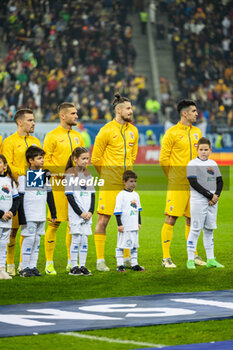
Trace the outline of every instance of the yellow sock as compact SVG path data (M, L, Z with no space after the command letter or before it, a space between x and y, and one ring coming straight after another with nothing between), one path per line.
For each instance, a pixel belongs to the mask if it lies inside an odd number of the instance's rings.
M10 236L9 241L9 243L7 245L7 265L13 265L14 263L15 248L16 242L16 237L14 237Z
M104 250L106 238L106 234L105 234L98 233L94 235L95 242L96 252L97 259L104 259Z
M130 250L128 249L124 249L123 253L123 257L126 258L130 258Z
M186 239L187 241L188 237L190 230L190 226L186 224L185 227L185 234ZM195 256L198 255L197 250L196 248L195 255Z
M56 222L56 223L49 222L48 225L45 235L45 251L46 261L53 261L53 257L56 243L56 232L59 226L60 222Z
M163 259L170 258L170 247L173 235L173 226L166 223L165 222L162 228L161 234L162 244L163 255Z
M22 253L21 249L24 238L24 236L20 236L20 263L22 263Z
M69 223L67 224L66 235L66 239L67 255L67 259L70 260L70 248L71 244L72 236L69 232Z

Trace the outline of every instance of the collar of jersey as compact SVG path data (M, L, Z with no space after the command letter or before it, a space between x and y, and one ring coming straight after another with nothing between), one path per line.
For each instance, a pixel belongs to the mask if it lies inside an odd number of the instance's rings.
M27 135L23 136L19 135L18 131L16 131L16 135L20 138L23 138L31 136L29 135Z
M66 129L60 125L57 127L60 128L63 132L68 133L70 130L70 133L73 129L72 128L69 130L67 129Z
M123 127L123 129L128 127L128 122L124 123L126 124L121 124L117 122L115 118L114 117L113 121L116 126L120 129Z
M179 122L178 121L177 125L180 129L185 130L193 128L192 127L192 123L190 126L186 126L182 124Z

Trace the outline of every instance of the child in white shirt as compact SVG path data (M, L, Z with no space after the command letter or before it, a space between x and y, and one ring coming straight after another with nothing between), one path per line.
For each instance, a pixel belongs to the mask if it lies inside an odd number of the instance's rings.
M92 220L95 204L95 190L93 185L88 185L92 178L90 173L86 168L90 157L89 152L85 147L78 147L74 149L68 161L66 168L66 175L67 185L65 191L68 201L68 213L70 233L72 236L70 251L71 261L71 269L69 273L70 275L79 276L81 275L88 276L92 274L86 267L86 262L88 246L88 235L92 234L91 228ZM79 252L79 267L77 262L78 254ZM74 161L75 166L72 165Z
M46 208L46 203L48 203L52 218L52 222L56 222L56 210L51 186L49 180L49 174L48 170L42 170L44 163L44 150L36 146L30 146L27 150L25 156L30 167L27 171L26 175L19 176L18 180L19 184L18 190L20 195L19 220L19 224L21 225L21 235L24 237L21 249L22 257L22 268L20 272L20 277L26 277L41 276L41 273L37 270L37 265L40 243L40 237L45 234ZM30 184L30 178L31 174L34 178L34 182ZM39 186L37 183L38 180Z
M137 176L135 172L129 170L124 172L123 176L123 180L125 188L117 195L116 199L116 203L114 211L114 215L116 216L118 228L118 236L116 252L117 264L117 271L121 272L125 272L124 262L123 257L123 249L130 249L131 265L131 269L134 271L145 271L144 267L138 265L137 255L138 257L137 249L139 246L139 242L138 233L141 226L141 218L140 213L142 209L141 207L140 200L138 193L134 191L137 181Z
M187 269L195 269L194 252L195 252L197 243L201 230L203 230L203 241L207 257L206 267L209 268L214 267L221 268L225 267L215 260L214 253L214 249L213 230L216 229L217 207L218 200L223 187L223 180L217 164L214 160L208 159L211 152L211 144L208 138L203 137L199 139L197 151L198 157L190 161L187 167L187 177L190 183L191 194L190 197L191 223L190 232L187 241L187 250L188 254Z
M18 192L16 188L17 183L13 176L10 168L5 157L0 153L0 279L13 279L5 270L6 259L7 249L7 242L8 244L11 229L12 219L16 213L19 205L19 197Z

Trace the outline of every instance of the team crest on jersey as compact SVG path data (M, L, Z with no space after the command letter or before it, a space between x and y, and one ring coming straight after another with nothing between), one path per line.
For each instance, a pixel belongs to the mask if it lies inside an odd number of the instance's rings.
M104 205L101 205L101 209L104 210Z
M197 133L194 133L194 137L197 141L198 139L199 138Z
M129 143L129 146L133 147L134 143Z
M195 142L194 147L196 147L197 149L198 145L197 142L196 144Z
M134 138L134 133L132 132L130 132L130 136L133 141Z
M214 170L210 167L207 169L207 173L211 175L214 175L215 174Z
M78 146L79 144L79 140L76 136L75 140L77 144Z
M9 194L10 191L8 187L6 186L8 185L4 185L3 187L2 185L2 192L5 192L3 193Z
M170 206L170 211L173 211L173 206Z
M85 185L81 186L80 184L80 188L85 191L87 190L87 186Z
M135 200L133 200L132 202L131 200L130 206L131 206L136 209L137 208L137 204Z

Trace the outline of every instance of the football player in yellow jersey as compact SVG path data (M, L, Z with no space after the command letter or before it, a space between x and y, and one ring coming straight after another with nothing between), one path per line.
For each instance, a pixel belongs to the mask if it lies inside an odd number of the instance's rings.
M118 94L115 94L115 98L112 104L114 108L116 116L113 120L102 127L95 140L92 156L92 163L95 167L100 175L100 179L104 179L105 183L104 187L99 192L99 198L97 211L98 215L97 224L95 230L95 240L97 259L97 270L102 271L109 271L109 268L106 266L104 258L104 250L106 238L106 229L109 221L114 212L116 197L119 192L123 189L123 185L122 176L125 170L130 170L137 156L138 144L138 131L136 127L131 124L133 117L133 112L131 103L128 98L122 97ZM125 262L129 263L129 249L124 253Z
M186 220L185 231L185 237L188 237L190 229L190 206L189 202L190 198L190 188L186 176L186 167L190 160L197 157L197 145L198 141L201 137L201 133L200 129L192 125L196 120L198 113L196 105L192 100L181 100L178 104L177 109L180 116L180 121L174 126L168 129L163 138L159 160L160 164L168 179L168 183L165 212L166 218L161 233L163 253L163 259L162 266L169 268L174 268L177 266L171 261L170 251L170 247L173 235L173 228L178 217L185 216ZM196 251L195 262L196 265L205 265L206 263L198 256Z
M58 106L58 112L60 120L60 125L56 128L47 134L44 140L43 148L46 153L44 167L50 170L51 174L62 174L55 177L54 180L61 180L64 173L67 162L73 150L78 146L84 147L84 142L82 136L79 132L72 129L72 126L77 125L77 110L73 103L64 102ZM51 220L50 212L49 215L49 221L45 236L45 247L46 263L45 272L49 275L56 275L56 271L54 267L53 258L56 241L56 232L61 222L68 220L68 202L65 193L65 187L54 184L53 191L57 214L57 220L54 224ZM69 225L67 225L66 238L66 242L68 259L67 270L70 270L70 245L72 236L69 233Z
M25 155L26 150L29 146L34 145L41 147L40 141L35 137L29 134L34 133L35 122L34 121L33 110L24 108L19 110L15 112L14 120L17 125L17 131L5 139L2 146L2 152L6 158L9 165L12 171L13 175L16 179L21 175L25 174L25 170L27 167L27 163ZM7 272L11 275L15 275L15 269L14 260L16 237L17 231L19 226L18 221L18 215L15 215L12 221L12 227L11 231L10 238L7 248Z

